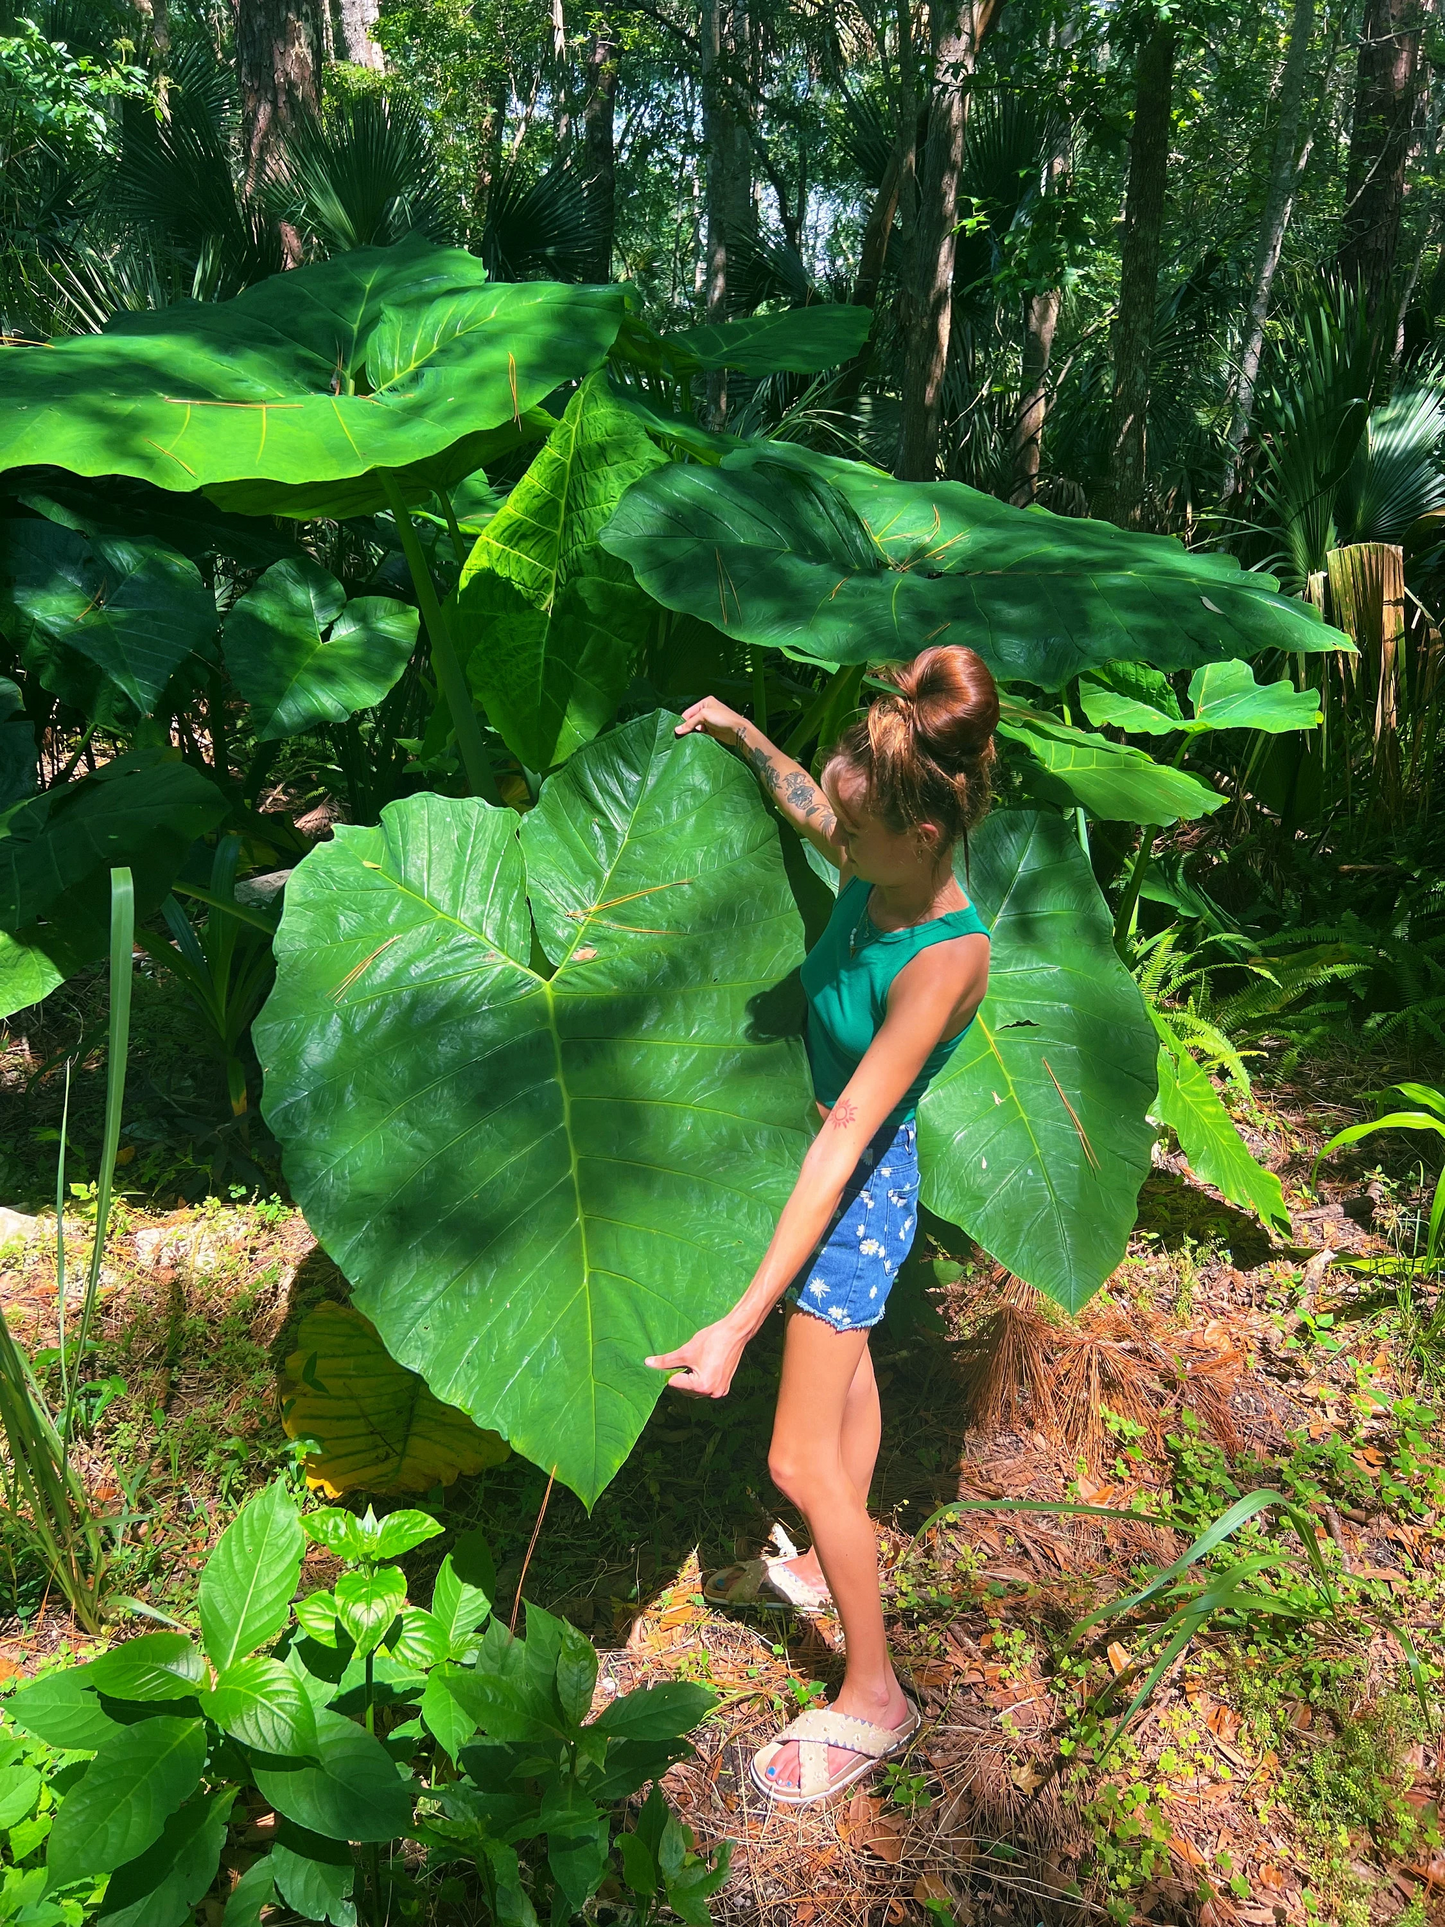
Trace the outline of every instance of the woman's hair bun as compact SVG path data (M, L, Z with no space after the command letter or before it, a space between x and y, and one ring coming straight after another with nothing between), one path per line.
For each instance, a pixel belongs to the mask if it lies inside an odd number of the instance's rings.
M965 763L985 750L998 724L1000 709L996 684L991 672L975 652L962 646L934 646L910 662L892 666L881 673L898 689L898 699L912 708L911 721L923 747L940 764Z
M832 754L864 773L872 806L897 831L932 823L949 846L980 820L990 804L994 735L1001 709L993 675L976 652L958 645L929 647L909 662L882 667L877 674L893 688L873 701L864 718L846 729Z

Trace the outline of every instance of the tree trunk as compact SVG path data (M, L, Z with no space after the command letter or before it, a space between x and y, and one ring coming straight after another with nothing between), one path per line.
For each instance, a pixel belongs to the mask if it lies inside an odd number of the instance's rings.
M747 45L747 13L738 0L704 0L701 26L703 134L706 161L707 221L705 292L707 320L719 323L729 318L728 253L730 241L751 231L754 223L750 133L740 114L737 90L729 71L739 50ZM728 407L726 373L721 370L708 373L709 422L716 429L724 426Z
M242 154L246 190L252 193L263 179L287 130L301 117L319 109L322 30L319 0L234 0L236 63L242 103Z
M1367 0L1358 54L1347 180L1347 199L1338 260L1342 274L1364 286L1370 312L1378 316L1394 269L1405 189L1406 161L1420 84L1420 44L1424 10L1420 0Z
M1034 293L1025 301L1019 406L1013 423L1010 501L1016 506L1029 507L1036 501L1042 441L1048 398L1048 373L1061 300L1061 288L1055 287ZM1056 192L1066 166L1066 135L1062 135L1049 160L1044 183L1045 197Z
M896 472L902 479L933 480L937 472L942 390L950 339L959 178L962 170L969 92L979 46L1000 10L1001 0L933 0L930 23L934 75L920 183L909 296L904 313L905 352L902 431Z
M473 183L470 231L472 248L480 250L484 236L491 190L502 168L502 150L508 95L507 85L501 83L483 111L477 134L477 160Z
M152 45L157 53L163 57L168 52L170 44L169 18L167 0L135 0L136 11L144 22Z
M596 247L583 278L596 282L610 282L615 229L615 103L618 81L619 45L605 21L599 21L591 36L587 61L588 87L583 119L584 141L584 166L588 196L599 226Z
M1280 81L1277 127L1254 265L1254 273L1235 391L1234 405L1228 437L1222 499L1228 501L1238 485L1241 452L1249 429L1273 281L1291 211L1294 189L1308 151L1308 142L1301 146L1300 131L1308 58L1315 13L1315 0L1294 0L1289 45Z
M1176 39L1174 24L1158 24L1140 47L1136 66L1135 103L1121 260L1120 301L1113 342L1114 380L1109 449L1109 483L1103 493L1113 519L1122 526L1137 526L1142 516L1147 470L1147 417L1152 347L1172 113L1172 86Z
M385 71L385 55L372 36L379 17L379 0L332 0L331 8L334 45L338 59L378 72Z

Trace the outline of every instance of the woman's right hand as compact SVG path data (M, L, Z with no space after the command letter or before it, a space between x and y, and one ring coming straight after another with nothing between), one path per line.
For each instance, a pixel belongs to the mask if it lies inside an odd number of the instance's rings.
M705 733L727 746L736 747L741 740L740 731L746 719L709 694L683 712L682 722L676 727L675 734Z
M672 1373L667 1382L670 1388L695 1396L713 1398L726 1397L747 1340L746 1333L726 1319L700 1329L684 1346L667 1354L650 1356L643 1361L648 1367Z

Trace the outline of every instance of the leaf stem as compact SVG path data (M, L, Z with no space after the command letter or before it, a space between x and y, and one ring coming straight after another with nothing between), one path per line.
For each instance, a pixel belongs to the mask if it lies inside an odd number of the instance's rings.
M1129 941L1133 932L1138 902L1151 860L1153 843L1159 832L1159 825L1146 824L1142 828L1140 845L1135 854L1115 915L1113 934L1116 950L1127 964Z
M488 760L480 725L420 541L394 475L388 470L378 470L399 533L430 642L432 662L448 706L460 754L471 792L496 805L501 800Z

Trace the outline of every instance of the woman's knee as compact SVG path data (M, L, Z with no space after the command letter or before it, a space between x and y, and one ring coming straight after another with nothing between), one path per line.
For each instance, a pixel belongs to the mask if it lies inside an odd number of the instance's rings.
M836 1455L826 1456L792 1444L775 1440L770 1450L768 1465L770 1479L782 1493L805 1510L822 1502L834 1502L844 1498L851 1488L842 1467L836 1461Z

